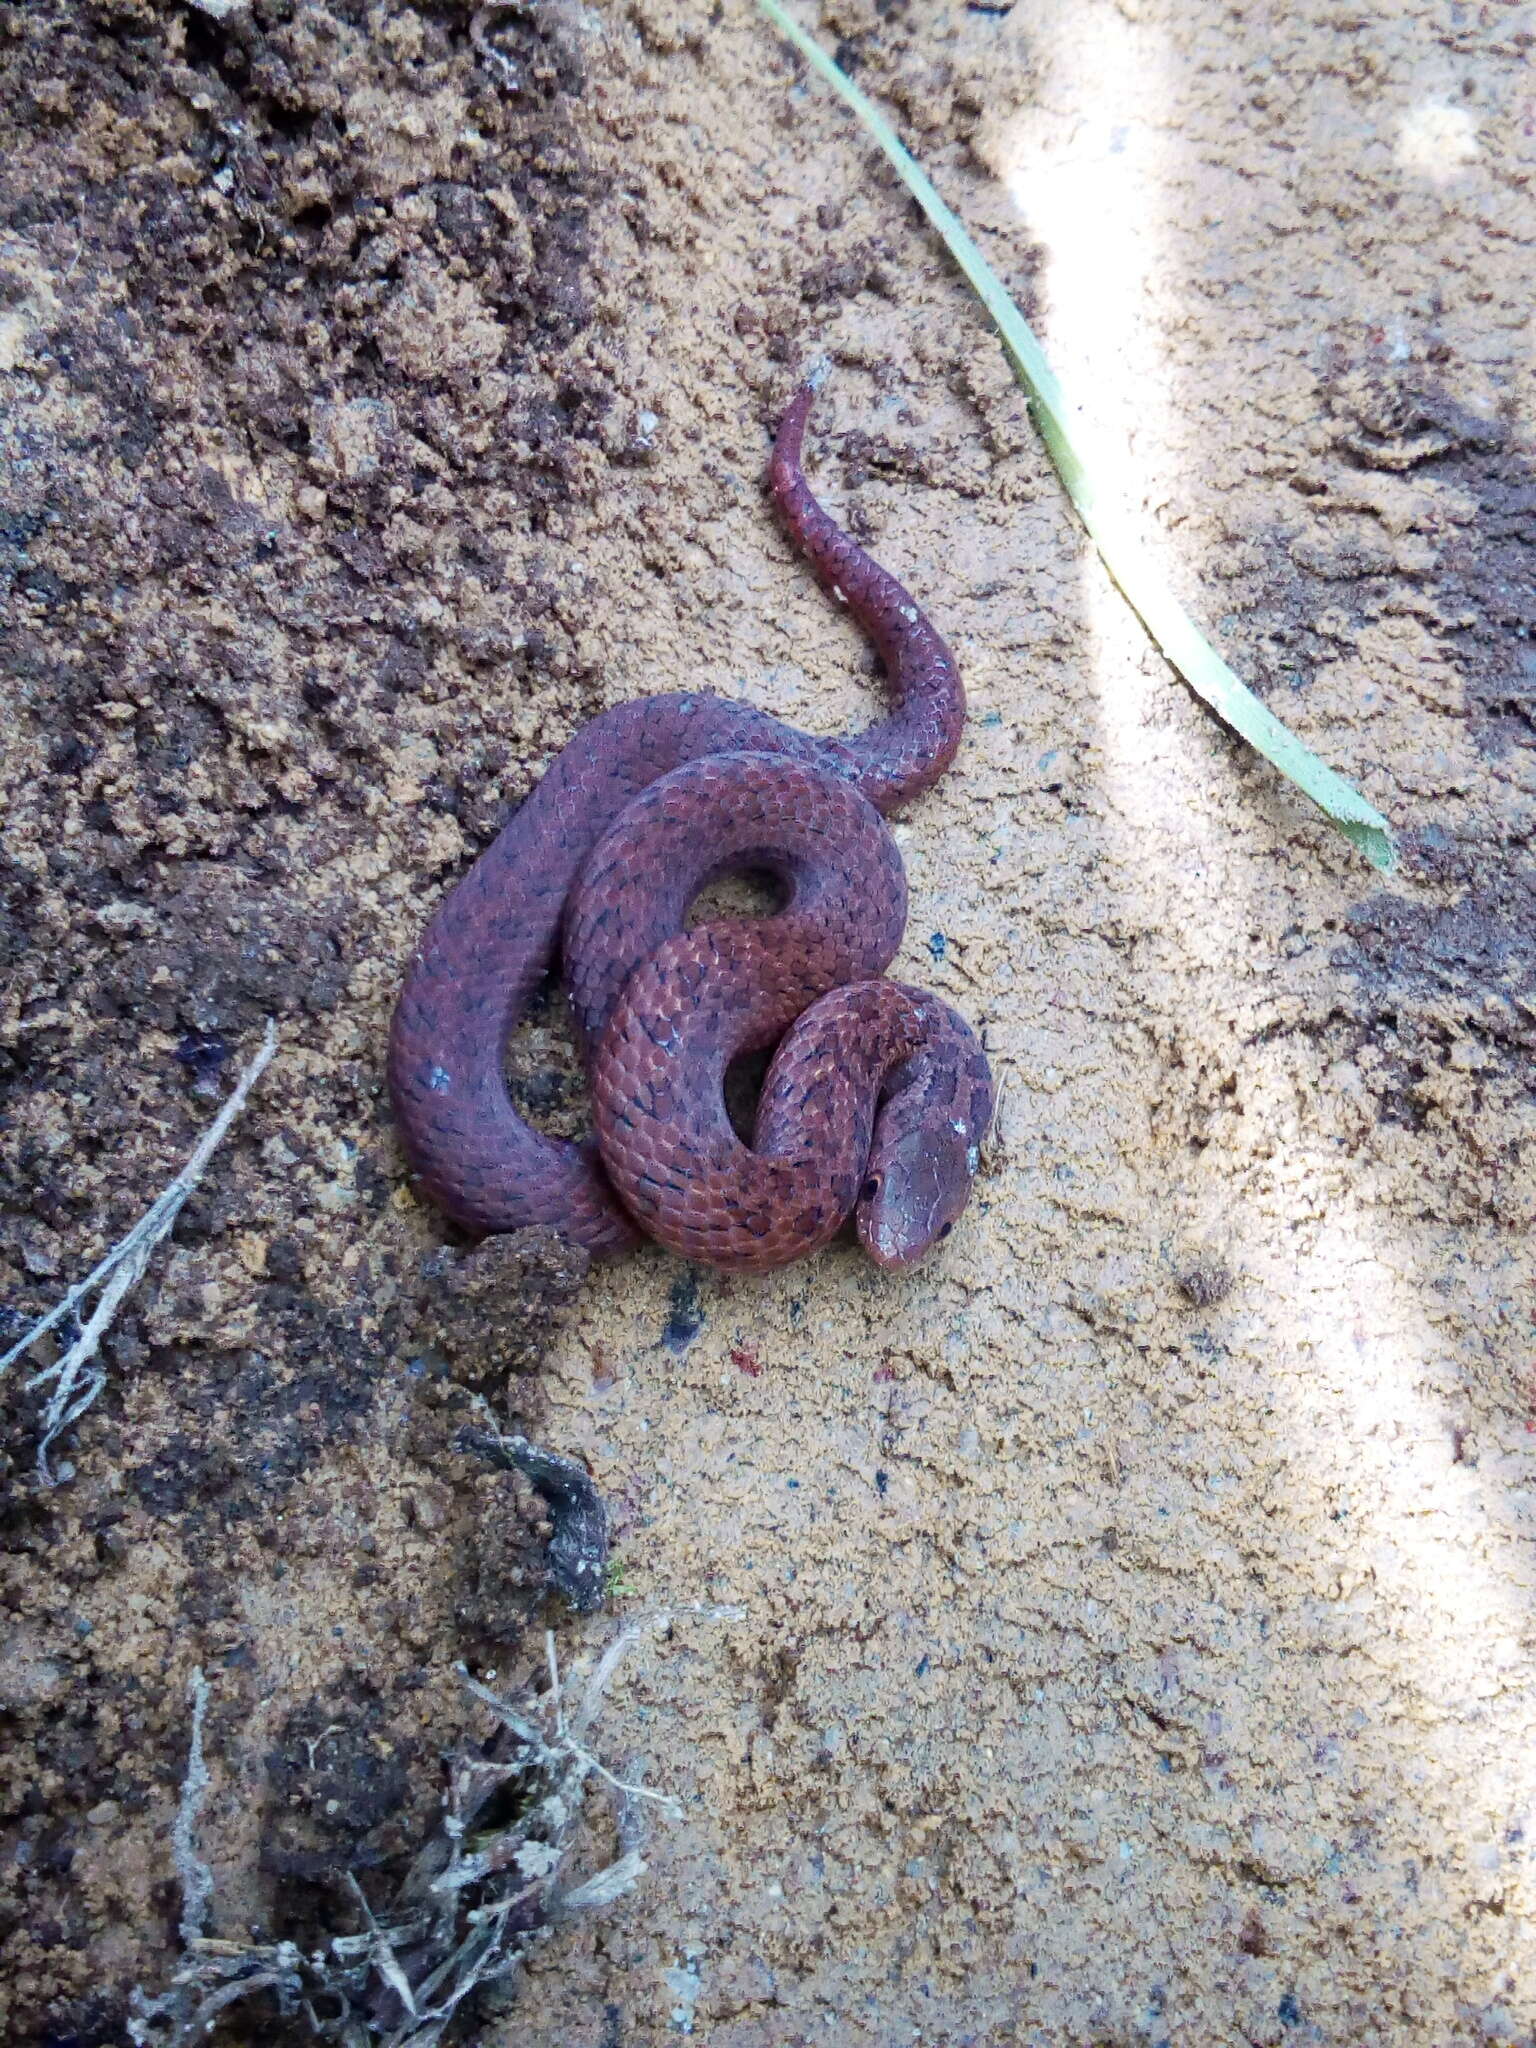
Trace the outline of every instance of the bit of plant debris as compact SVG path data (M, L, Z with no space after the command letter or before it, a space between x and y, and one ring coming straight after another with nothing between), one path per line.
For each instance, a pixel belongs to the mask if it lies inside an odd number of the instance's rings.
M305 1953L295 1942L251 1943L214 1938L205 1932L212 1899L211 1877L197 1853L194 1822L209 1780L201 1747L208 1688L200 1670L192 1677L193 1723L173 1846L183 1901L181 1927L188 1959L163 1994L135 1993L128 2035L137 2048L181 2048L204 2040L213 2018L232 2005L268 1994L280 2015L306 2023L311 2039L349 2048L438 2048L478 1994L511 1978L528 1954L563 1919L609 1905L633 1887L646 1868L640 1849L639 1808L647 1801L680 1818L678 1802L608 1771L587 1742L604 1697L625 1655L644 1635L665 1633L684 1613L703 1620L740 1620L744 1609L700 1606L646 1614L627 1625L602 1652L588 1676L561 1680L552 1633L546 1637L548 1690L515 1706L459 1668L467 1688L497 1723L488 1741L461 1745L451 1759L442 1821L415 1859L390 1905L376 1910L350 1872L346 1889L362 1925ZM572 1884L566 1869L582 1836L583 1790L594 1776L618 1794L617 1855L596 1873Z
M576 1460L541 1449L521 1435L506 1435L493 1425L484 1429L466 1428L459 1434L460 1447L505 1470L521 1470L550 1509L554 1532L545 1555L551 1584L580 1612L596 1611L606 1599L610 1534L607 1513L590 1476Z

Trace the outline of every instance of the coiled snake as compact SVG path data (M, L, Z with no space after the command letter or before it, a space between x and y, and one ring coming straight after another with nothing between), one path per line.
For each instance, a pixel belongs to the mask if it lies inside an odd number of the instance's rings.
M884 720L848 738L817 739L748 706L703 693L668 693L621 704L590 721L558 755L521 808L437 909L411 967L392 1024L388 1081L407 1156L423 1190L456 1221L479 1234L549 1223L596 1255L620 1253L646 1234L686 1256L731 1270L767 1271L820 1248L852 1213L864 1248L884 1267L908 1267L949 1230L966 1202L994 1102L987 1059L966 1021L931 993L879 978L899 947L907 912L903 863L880 813L930 788L953 759L964 722L964 696L950 651L902 586L841 532L809 492L799 462L814 386L798 391L777 433L768 482L788 529L826 589L848 609L883 658L892 705ZM506 1041L559 950L594 1101L596 1141L565 1143L534 1130L515 1111L502 1067ZM739 868L770 871L786 892L776 913L684 927L690 902L710 877ZM737 1137L724 1103L725 1070L740 1055L775 1044L750 1148Z

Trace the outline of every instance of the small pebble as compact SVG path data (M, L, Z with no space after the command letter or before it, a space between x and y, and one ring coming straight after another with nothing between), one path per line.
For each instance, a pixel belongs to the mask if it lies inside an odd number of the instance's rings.
M1178 1275L1178 1285L1188 1301L1196 1307L1203 1308L1212 1306L1224 1299L1232 1291L1233 1275L1226 1265L1218 1261L1194 1261Z

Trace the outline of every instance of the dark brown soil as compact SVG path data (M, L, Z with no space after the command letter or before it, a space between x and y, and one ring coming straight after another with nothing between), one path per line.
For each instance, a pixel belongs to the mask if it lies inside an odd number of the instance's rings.
M127 1985L163 1975L176 1916L165 1831L190 1727L181 1671L200 1662L215 1680L209 1751L239 1763L235 1894L273 1933L313 1937L340 1871L398 1864L436 1811L441 1753L467 1718L449 1676L456 1656L496 1663L542 1606L545 1512L524 1480L484 1470L452 1446L469 1408L443 1374L507 1400L509 1371L529 1372L579 1272L524 1268L490 1312L398 1231L399 1166L379 1104L376 1048L356 1006L387 985L380 923L406 938L435 882L494 830L528 747L470 709L491 671L539 705L536 750L593 701L573 640L582 608L546 567L571 506L591 499L615 401L587 279L595 183L580 138L583 67L551 23L498 31L527 86L514 102L471 57L463 11L267 6L233 15L130 4L0 8L0 294L9 346L0 532L5 578L7 1027L0 1045L0 1258L8 1318L33 1313L114 1238L186 1154L270 1015L284 1052L106 1351L113 1379L57 1492L34 1486L35 1406L17 1392L7 1406L5 2038L85 2044L120 2040ZM378 850L379 819L407 801L413 852L401 865ZM496 537L511 520L534 550L512 567ZM253 1646L272 1629L290 1645L284 1676ZM420 728L436 719L456 737L440 759ZM526 1426L540 1407L514 1380L511 1404ZM394 1554L385 1497L416 1568Z

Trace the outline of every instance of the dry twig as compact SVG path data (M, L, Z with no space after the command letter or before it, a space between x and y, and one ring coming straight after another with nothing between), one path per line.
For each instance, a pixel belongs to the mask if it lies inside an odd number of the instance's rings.
M114 1321L124 1299L141 1280L155 1247L171 1230L182 1207L276 1050L276 1024L269 1018L261 1046L179 1175L168 1185L120 1241L114 1244L83 1281L70 1288L54 1307L31 1324L0 1360L1 1374L40 1339L75 1314L76 1309L96 1293L95 1307L58 1359L32 1376L27 1389L53 1388L42 1417L42 1434L38 1450L38 1477L45 1487L55 1483L47 1455L58 1436L82 1417L98 1397L106 1383L106 1371L95 1362L101 1339Z

